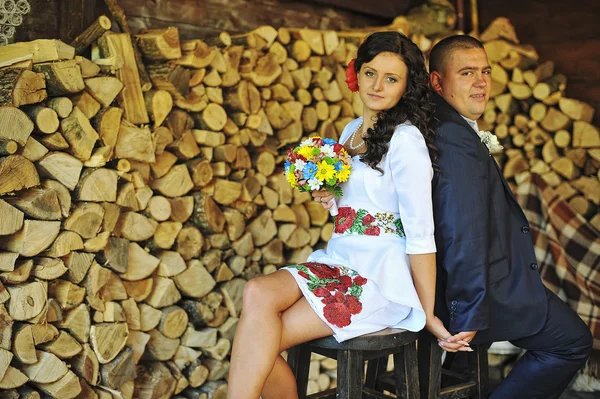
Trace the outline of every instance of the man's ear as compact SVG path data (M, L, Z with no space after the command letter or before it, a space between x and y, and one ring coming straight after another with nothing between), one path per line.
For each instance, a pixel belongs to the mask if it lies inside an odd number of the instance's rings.
M442 95L442 87L441 82L442 84L442 79L441 74L437 71L435 71L430 74L430 83L432 88L438 95Z

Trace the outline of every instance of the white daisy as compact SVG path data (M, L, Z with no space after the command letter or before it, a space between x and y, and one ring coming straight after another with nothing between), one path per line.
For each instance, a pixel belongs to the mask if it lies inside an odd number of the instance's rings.
M301 142L300 147L313 146L314 146L314 142L312 138L309 138Z
M333 146L329 145L326 144L321 147L321 152L325 155L323 156L335 158L336 156Z
M297 159L294 163L295 166L295 170L303 170L304 166L305 168L306 163L305 161L301 159Z
M321 188L322 182L315 178L308 180L308 183L311 190L318 190Z

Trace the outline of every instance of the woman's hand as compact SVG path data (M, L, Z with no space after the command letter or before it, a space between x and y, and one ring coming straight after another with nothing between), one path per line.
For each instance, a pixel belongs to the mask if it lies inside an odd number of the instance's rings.
M329 202L335 197L329 191L325 190L316 190L311 192L311 193L313 197L314 201L321 203L321 204L325 209L329 209L333 206L333 202Z
M449 352L468 351L473 351L466 342L460 340L453 342L452 335L447 330L444 326L441 320L438 317L434 316L427 319L425 328L433 335L437 338L439 345L445 350Z

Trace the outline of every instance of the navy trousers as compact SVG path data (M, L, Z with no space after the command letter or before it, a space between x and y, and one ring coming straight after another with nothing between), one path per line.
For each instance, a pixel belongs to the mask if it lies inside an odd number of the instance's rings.
M548 303L548 312L545 325L537 334L511 341L516 346L527 350L501 384L488 398L492 399L556 399L561 395L577 372L584 365L590 354L593 343L593 338L588 327L570 307L553 293L546 288Z

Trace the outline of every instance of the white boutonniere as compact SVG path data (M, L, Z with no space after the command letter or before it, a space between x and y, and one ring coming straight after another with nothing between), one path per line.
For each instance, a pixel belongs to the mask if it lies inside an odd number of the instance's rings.
M504 147L500 143L497 136L488 131L484 131L480 130L478 134L483 144L487 146L491 154L496 153L502 151Z

